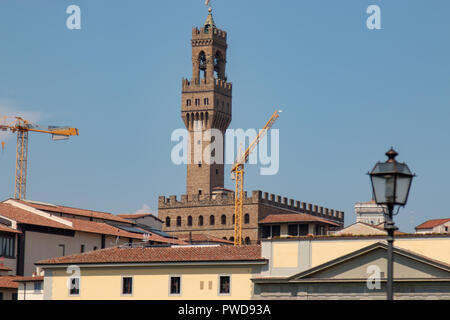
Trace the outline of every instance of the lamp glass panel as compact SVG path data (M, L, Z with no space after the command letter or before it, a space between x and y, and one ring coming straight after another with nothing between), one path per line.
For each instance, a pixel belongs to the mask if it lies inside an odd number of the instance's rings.
M407 202L408 193L412 179L412 177L410 176L398 176L397 179L396 200L396 204L403 205Z
M387 203L386 196L386 182L383 176L371 176L372 184L376 203Z

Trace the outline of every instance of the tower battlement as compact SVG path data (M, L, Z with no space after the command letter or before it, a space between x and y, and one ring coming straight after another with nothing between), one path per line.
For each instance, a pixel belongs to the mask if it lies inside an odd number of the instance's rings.
M297 213L305 213L337 222L343 224L344 220L344 212L327 208L309 203L307 203L273 194L267 192L263 192L259 190L254 190L249 197L246 191L244 194L244 205L259 204L263 204L296 212ZM225 194L185 195L181 195L181 199L178 199L177 196L169 196L171 197L160 196L158 200L158 209L168 209L192 207L235 206L235 196L233 192Z
M202 91L213 90L226 96L230 96L231 98L232 92L232 83L228 82L224 80L215 78L211 81L205 78L194 79L190 79L182 78L182 93L188 93Z
M211 38L210 39L216 38L219 39L223 39L225 42L227 39L227 32L219 29L215 27L211 28L201 27L203 28L193 27L192 32L192 39L194 40Z

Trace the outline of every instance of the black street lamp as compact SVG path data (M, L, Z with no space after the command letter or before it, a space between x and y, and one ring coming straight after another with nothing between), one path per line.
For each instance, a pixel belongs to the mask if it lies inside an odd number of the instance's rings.
M385 155L389 158L385 163L378 162L369 174L371 179L374 198L375 202L379 205L387 206L388 212L384 227L388 235L388 269L387 300L393 300L393 251L394 233L397 229L394 224L393 219L393 210L395 205L401 206L405 206L408 196L412 180L414 176L406 164L397 162L395 158L398 154L392 147Z

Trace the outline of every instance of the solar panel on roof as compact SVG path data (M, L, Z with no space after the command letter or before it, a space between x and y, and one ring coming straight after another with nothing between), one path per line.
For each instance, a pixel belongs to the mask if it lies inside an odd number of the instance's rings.
M145 234L148 233L140 229L134 228L136 227L120 226L115 226L120 229L128 232L141 234Z

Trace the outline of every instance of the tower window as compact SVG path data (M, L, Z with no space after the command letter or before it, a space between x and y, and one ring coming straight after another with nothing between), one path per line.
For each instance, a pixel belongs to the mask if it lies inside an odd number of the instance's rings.
M219 173L219 171L220 170L216 169L216 175L220 174Z
M198 223L199 226L203 226L204 222L203 216L199 216Z
M177 218L177 226L180 227L181 225L181 218L179 215Z
M221 224L224 225L226 224L226 215L222 215L221 218Z
M190 226L192 226L192 216L189 216L187 221L187 225Z
M247 212L244 216L244 222L245 224L249 224L250 220L249 214Z
M198 193L200 195L202 195L202 190L199 190Z
M166 227L170 227L171 225L171 221L170 217L166 217L166 223L165 221Z
M209 105L209 98L204 98L204 105Z
M195 106L199 106L200 104L200 99L195 99Z
M186 102L186 106L191 106L191 99L187 99Z
M211 215L210 218L210 225L214 225L215 223L215 219L214 215Z

